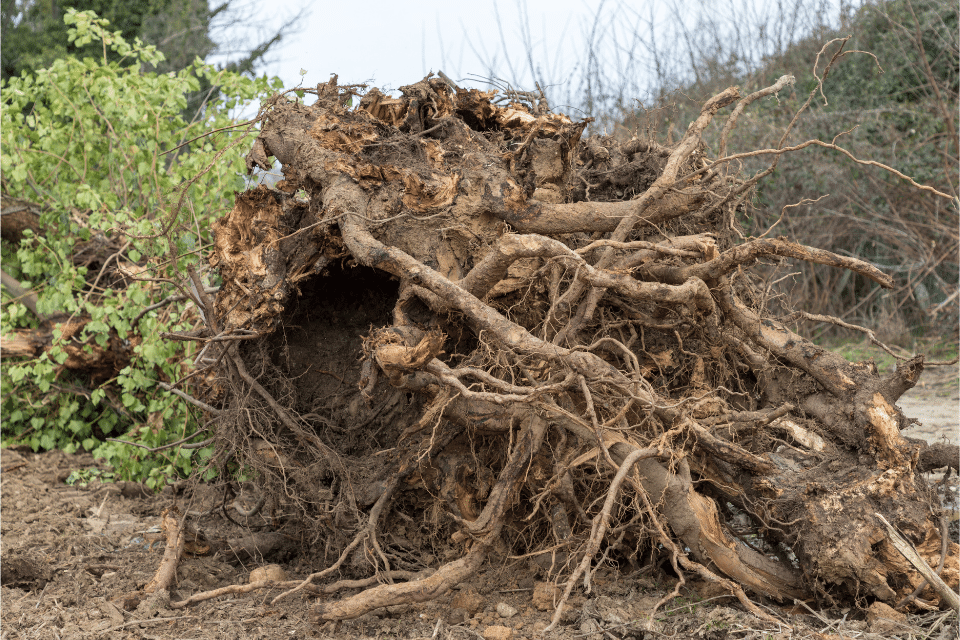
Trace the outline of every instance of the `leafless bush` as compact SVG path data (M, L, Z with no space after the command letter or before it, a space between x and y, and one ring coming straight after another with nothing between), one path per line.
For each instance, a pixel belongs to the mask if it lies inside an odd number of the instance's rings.
M856 158L869 158L913 176L943 193L957 196L958 155L956 130L958 45L957 7L943 0L846 3L837 8L821 0L730 2L698 4L696 11L678 3L643 13L622 3L603 3L581 28L582 50L575 62L542 48L535 39L522 4L512 25L501 15L500 50L491 55L473 45L486 62L488 78L506 77L498 86L538 86L550 105L572 105L594 119L593 130L642 139L677 141L705 98L734 83L750 92L771 83L783 73L796 73L804 90L815 82L814 64L818 49L832 37L850 34L844 59L824 82L825 95L806 112L784 144L815 138L829 143L837 138ZM919 334L957 335L959 218L956 201L925 197L896 177L815 147L785 158L777 170L759 182L755 196L745 199L740 218L747 235L760 235L776 223L778 231L803 242L869 261L895 275L896 290L886 293L853 275L835 273L814 265L800 266L796 277L789 266L770 268L771 295L780 301L772 306L785 314L795 308L814 309L878 327L892 342L905 343ZM756 149L776 131L776 119L795 111L802 99L793 94L768 99L729 139L730 151ZM505 56L510 29L516 30L527 52L521 61ZM716 154L721 132L715 125L704 132L704 143ZM743 158L745 170L764 171L766 158Z

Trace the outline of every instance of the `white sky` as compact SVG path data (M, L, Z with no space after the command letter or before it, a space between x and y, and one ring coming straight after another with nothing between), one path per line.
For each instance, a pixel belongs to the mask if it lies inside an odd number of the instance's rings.
M852 6L864 0L651 0L322 0L252 0L246 11L240 9L233 33L246 31L245 44L264 40L300 11L306 12L297 29L269 53L265 73L280 77L288 89L301 84L307 88L328 81L332 73L339 74L339 84L366 83L386 91L419 81L430 71L443 71L462 86L486 86L482 79L492 74L522 90L535 90L534 79L540 80L552 107L574 115L611 115L654 97L658 89L680 86L692 79L703 60L732 55L738 67L756 63L809 33L813 24L836 24L841 5ZM258 13L256 22L245 18L254 7Z
M577 38L599 4L582 0L527 0L524 4L513 1L475 0L470 2L425 0L377 0L305 2L301 0L270 0L258 5L261 10L267 6L277 22L306 7L309 13L297 32L271 54L275 62L266 68L267 74L280 76L288 88L300 83L300 69L307 70L303 80L305 87L328 81L331 73L338 73L341 84L370 81L381 89L392 89L419 81L429 71L442 70L456 80L470 73L484 75L487 69L477 52L487 60L503 62L503 50L509 51L518 64L525 63L519 12L525 7L529 20L531 39L539 49L553 52L566 50L565 58L572 59L570 41ZM497 25L497 8L501 19L504 48ZM556 68L558 74L569 73L569 69ZM504 64L503 76L509 74Z

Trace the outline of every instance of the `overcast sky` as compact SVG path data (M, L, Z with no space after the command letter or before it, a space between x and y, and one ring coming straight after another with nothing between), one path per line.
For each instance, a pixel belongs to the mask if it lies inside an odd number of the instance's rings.
M448 75L485 74L488 70L486 63L495 62L505 76L509 71L504 51L509 51L517 70L525 65L526 55L520 23L529 24L530 41L541 51L537 64L555 65L557 74L570 73L562 66L574 64L571 43L577 40L599 3L580 0L528 0L522 4L512 1L475 0L470 2L423 0L386 0L305 2L301 0L268 0L257 5L269 9L271 19L278 20L292 16L305 6L308 14L296 33L273 52L274 63L266 67L267 74L279 76L289 88L300 82L301 68L307 72L303 79L305 86L327 81L332 73L338 73L341 83L372 82L374 86L393 89L418 81L429 71L444 70ZM528 21L522 20L521 12L525 6ZM502 28L498 28L498 9Z
M841 0L555 0L475 0L468 2L429 0L319 0L249 0L254 3L238 11L234 28L248 31L242 43L261 41L302 10L304 16L280 46L269 51L266 73L281 77L286 88L318 85L337 72L340 84L365 83L387 91L420 81L428 71L443 71L463 86L486 86L482 79L492 74L522 90L535 90L534 79L540 80L552 107L582 116L614 114L655 98L659 90L683 86L700 73L704 58L738 66L741 77L754 65L810 32L812 25L837 22ZM246 18L252 10L260 12L255 21ZM842 0L849 7L862 0Z

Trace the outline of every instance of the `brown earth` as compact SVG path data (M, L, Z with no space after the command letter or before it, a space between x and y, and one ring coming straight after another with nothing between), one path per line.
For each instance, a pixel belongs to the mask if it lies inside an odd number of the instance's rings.
M321 544L312 545L310 554L296 553L294 545L269 539L270 523L259 516L245 519L228 507L229 520L218 510L223 494L213 487L171 487L153 496L134 483L67 485L71 471L95 465L89 455L2 450L0 541L2 580L0 615L3 640L21 638L69 640L84 638L212 639L217 638L536 638L549 622L552 614L549 555L518 559L496 556L465 584L433 602L380 609L355 620L318 626L309 621L309 609L319 598L301 593L272 604L278 589L255 589L248 593L223 596L176 609L169 604L210 589L248 583L251 570L270 563L279 564L288 579L300 579L329 565ZM809 610L802 606L786 608L768 603L764 608L784 623L778 628L743 611L732 598L689 578L680 597L662 606L651 623L645 614L676 585L676 578L648 566L627 574L603 564L592 580L593 592L577 594L561 625L550 638L658 638L662 637L735 638L828 638L957 637L957 615L943 612L906 616L887 611L888 619L879 603L868 609ZM149 581L160 564L164 543L159 526L162 510L175 506L193 512L215 511L210 515L191 518L201 538L179 564L175 591L138 602L123 599ZM908 395L902 403L908 414L956 442L956 383L951 378ZM245 552L242 543L258 532L269 534L260 538L267 555ZM910 399L925 393L946 402L929 402L918 411ZM947 403L954 412L940 410Z
M916 419L918 423L903 431L904 436L923 439L930 443L946 440L953 443L960 441L960 380L957 366L946 367L929 369L914 388L908 391L899 399L898 404L908 417Z

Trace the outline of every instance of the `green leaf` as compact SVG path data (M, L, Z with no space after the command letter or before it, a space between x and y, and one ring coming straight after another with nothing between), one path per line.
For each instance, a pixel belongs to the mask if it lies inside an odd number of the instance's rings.
M110 346L110 332L140 351L136 363L91 391L89 401L68 397L52 383L91 386L87 374L59 370L69 357L61 346L32 361L4 366L4 438L16 436L34 449L59 447L95 451L125 479L150 477L155 487L193 469L194 452L149 454L90 436L93 428L104 434L135 432L146 408L162 413L164 427L133 436L157 444L181 438L183 428L194 429L196 422L185 402L154 402L156 377L180 375L179 365L186 357L185 344L159 341L159 332L192 328L194 319L183 317L184 303L173 303L139 318L141 309L173 293L166 284L122 282L114 276L115 264L101 276L98 263L90 271L72 263L78 243L155 235L169 222L173 224L171 237L192 252L211 241L213 219L233 206L233 190L241 187L242 155L238 148L219 158L226 145L238 140L233 130L165 155L184 139L236 123L230 110L238 113L264 99L283 84L277 79L252 79L198 62L183 72L158 74L150 68L165 58L155 47L127 39L92 11L65 10L66 38L79 48L89 44L91 49L69 56L66 49L50 51L52 62L23 77L11 78L0 93L0 166L5 192L35 195L41 208L41 234L27 233L18 247L2 244L3 268L37 292L40 313L90 316L84 335L71 337L88 354ZM147 277L163 279L201 259L193 253L167 265L165 238L135 238L122 259L150 267ZM37 320L23 304L7 301L0 312L3 331L38 326ZM200 87L219 87L196 122L184 121L188 93L200 91ZM175 214L171 206L179 196L178 188L188 184L190 206ZM43 3L25 3L25 12Z
M46 450L50 450L55 448L56 442L55 438L50 432L46 432L41 435L39 445L40 448Z

